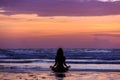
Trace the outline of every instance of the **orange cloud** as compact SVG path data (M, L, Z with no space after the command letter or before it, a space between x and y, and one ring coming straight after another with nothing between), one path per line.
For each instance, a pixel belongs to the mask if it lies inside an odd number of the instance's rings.
M111 38L110 36L105 38L98 36L94 36L91 34L120 34L119 32L120 28L120 15L112 16L114 15L104 16L97 16L79 17L70 17L62 16L46 17L42 17L38 16L35 14L21 14L11 15L7 16L7 15L0 14L0 36L2 36L1 39L13 39L14 42L16 39L23 40L23 39L25 40L34 38L39 40L40 41L44 36L44 40L40 42L40 43L45 41L46 38L53 37L62 38L62 39L64 43L68 41L68 40L72 40L70 41L71 43L76 43L76 42L83 45L78 45L76 44L77 47L82 46L86 47L88 46L95 47L93 46L92 45L92 41L94 44L94 37L98 37L102 39L99 40L103 39L107 41L106 38L111 39L113 39L109 41L113 44L119 44L120 42L116 39ZM55 42L55 41L52 40L54 38L51 38L52 41ZM34 41L33 39L34 43L36 43L35 39ZM53 43L57 45L57 41L55 43ZM49 43L49 41L47 41L45 42ZM75 39L77 40L73 40L71 39ZM62 43L61 43L62 45L64 44ZM83 44L81 43L85 43ZM73 38L74 37L76 38Z

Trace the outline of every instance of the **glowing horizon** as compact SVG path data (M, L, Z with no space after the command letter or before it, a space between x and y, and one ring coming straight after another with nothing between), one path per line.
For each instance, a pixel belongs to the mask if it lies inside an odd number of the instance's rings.
M17 48L21 47L25 48L30 47L34 48L35 46L36 48L43 47L60 47L58 46L65 47L70 47L91 48L108 48L114 46L115 48L115 44L119 44L119 37L120 31L119 33L120 27L119 29L120 24L119 24L120 22L119 17L120 19L120 15L101 16L77 17L58 16L52 17L42 17L38 16L35 14L17 14L15 15L9 15L11 16L4 15L0 15L0 18L2 18L2 20L0 20L0 23L2 23L0 29L0 36L2 36L0 39L3 40L1 44L4 44L3 47L6 46L4 47L11 45L11 41L14 46L13 47ZM71 41L68 43L69 38ZM39 45L35 45L33 44L41 44ZM66 46L69 45L70 45L71 42L71 46ZM115 17L114 18L114 19L111 18ZM8 42L8 44L5 43ZM105 45L104 45L105 43L107 44ZM46 44L48 43L49 45ZM2 49L2 46L0 46L1 47ZM67 37L68 39L66 39ZM98 44L97 42L98 40ZM107 43L105 42L109 42ZM119 36L116 36L117 35ZM113 40L110 40L111 39ZM26 43L27 42L29 43ZM117 46L116 47L117 49ZM118 47L119 49L119 46Z

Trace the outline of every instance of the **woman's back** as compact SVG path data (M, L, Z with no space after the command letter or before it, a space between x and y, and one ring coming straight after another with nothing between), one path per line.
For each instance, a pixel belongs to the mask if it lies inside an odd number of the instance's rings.
M65 57L63 56L58 57L56 56L55 60L58 65L63 65L65 62Z

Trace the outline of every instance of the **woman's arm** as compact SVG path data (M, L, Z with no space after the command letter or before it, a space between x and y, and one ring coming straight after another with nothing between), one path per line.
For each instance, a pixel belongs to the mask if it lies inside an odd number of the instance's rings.
M67 68L71 67L66 64L66 59L65 57L63 65L64 64Z
M64 65L67 67L66 63L64 61Z
M57 64L57 58L55 58L55 64L53 66L54 68Z
M65 61L64 64L66 67L66 68L70 68L70 65L66 65Z
M57 63L55 60L55 64L53 66L54 68L57 64Z

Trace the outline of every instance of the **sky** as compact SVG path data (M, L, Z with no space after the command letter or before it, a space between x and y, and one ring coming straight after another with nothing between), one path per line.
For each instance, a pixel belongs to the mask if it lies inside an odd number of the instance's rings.
M119 11L120 5L120 0L0 0L0 48L56 48L60 47L67 48L116 48L120 49L120 9Z

